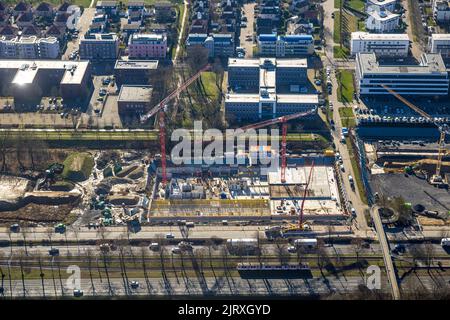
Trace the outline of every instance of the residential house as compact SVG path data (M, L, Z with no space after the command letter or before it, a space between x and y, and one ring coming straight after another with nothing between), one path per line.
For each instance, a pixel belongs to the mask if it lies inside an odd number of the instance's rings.
M70 13L62 13L57 15L54 21L54 25L58 26L59 27L67 27L67 23L69 18L71 15Z
M39 4L38 4L34 10L34 14L37 16L42 17L49 18L53 17L54 13L54 9L52 5L48 3L44 2L43 2Z
M31 5L28 4L22 1L20 1L13 9L12 11L15 18L24 13L31 12Z
M16 24L19 28L23 28L27 26L32 26L34 22L34 18L33 13L29 12L25 12L20 14L15 22Z
M29 26L27 26L22 29L21 34L22 38L24 36L35 36L39 38L42 36L42 30L39 28L33 25Z
M6 25L6 26L0 28L0 37L4 37L7 39L11 39L15 38L18 34L19 30L15 27L10 25Z
M158 2L154 4L154 12L156 19L157 23L162 23L167 22L172 20L174 16L174 7L172 3L168 2Z
M68 10L70 6L70 4L66 2L63 2L56 10L56 15L60 15L63 14L68 13Z
M96 5L96 12L102 14L100 13L106 14L109 16L116 16L118 13L118 5L117 1L98 1Z
M45 32L45 36L48 37L52 37L57 39L61 42L64 38L65 34L65 28L63 27L59 27L55 25L51 25L53 26L48 27L46 31Z
M140 23L128 23L122 26L122 34L124 35L125 39L125 41L128 41L129 37L133 34L140 32L141 27Z

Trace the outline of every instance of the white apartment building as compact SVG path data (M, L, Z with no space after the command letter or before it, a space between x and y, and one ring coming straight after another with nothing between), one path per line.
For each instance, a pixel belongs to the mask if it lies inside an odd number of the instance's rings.
M355 55L358 53L375 53L379 57L407 57L409 52L410 40L408 34L382 34L362 32L353 32L351 35L350 49L351 47L351 55Z
M443 58L450 58L450 34L432 34L430 38L429 39L429 49L431 53L437 53L441 54Z
M0 38L0 58L13 59L55 59L59 57L60 52L60 48L58 39L54 37L42 38L38 38L34 35L29 37L18 37L8 40L4 37Z
M119 39L116 33L109 33L107 34L86 34L81 37L80 42L80 59L99 60L113 60L117 59L119 52Z
M261 34L258 38L258 51L260 56L275 57L288 57L305 56L310 55L314 53L314 38L310 35L292 35L278 36L275 34Z
M433 15L438 23L449 23L450 21L450 1L448 0L434 0L433 3L432 7L433 11Z
M368 7L374 5L372 6L377 6L381 9L387 10L393 12L395 8L397 1L398 0L367 0L366 6Z
M400 14L395 14L385 9L381 9L377 6L370 6L367 10L368 17L366 20L366 29L369 31L379 33L387 33L395 31L399 27L400 19Z

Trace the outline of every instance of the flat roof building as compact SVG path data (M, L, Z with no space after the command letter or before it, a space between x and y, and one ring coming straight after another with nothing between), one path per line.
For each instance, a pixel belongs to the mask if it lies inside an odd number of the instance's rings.
M400 15L391 12L385 9L378 6L372 6L367 7L367 12L368 16L366 20L366 29L372 32L385 33L392 32L398 29L400 21Z
M228 118L235 118L239 120L245 119L266 118L272 118L278 116L307 111L316 108L318 104L318 94L288 94L290 86L296 86L305 85L307 81L307 59L278 59L272 58L250 59L241 59L231 58L228 64L228 83L233 92L226 95L225 100L225 107Z
M50 95L53 88L56 88L64 99L78 99L86 96L91 86L90 77L91 73L89 61L76 61L46 60L0 60L0 85L3 93L9 95L14 96L15 100L26 101L40 100L43 96Z
M355 55L358 53L375 53L379 57L408 57L410 42L408 34L382 34L362 32L352 32L350 45L351 51L351 55Z
M116 79L117 86L119 87L122 85L147 85L154 82L153 75L156 71L158 67L158 60L117 60L115 64L114 70L114 74Z
M97 60L113 60L117 59L119 52L119 39L116 33L112 33L104 34L100 33L93 33L89 34L81 35L80 42L80 59Z
M133 113L142 113L149 109L152 96L153 89L150 85L145 86L139 85L133 86L127 85L123 85L120 90L118 100L118 110L120 114Z
M394 65L380 64L374 53L358 53L356 56L356 82L359 95L384 95L391 94L381 85L385 85L401 95L439 96L448 95L449 85L449 76L442 58L440 54L423 54L418 65Z
M445 58L450 58L450 34L432 34L430 38L429 39L429 49L431 53L435 53L440 54Z
M130 58L144 59L147 58L165 58L167 50L167 39L166 35L162 34L133 34L129 39L128 49Z
M284 36L273 34L262 34L258 36L258 53L260 56L277 57L291 57L306 56L310 55L314 53L314 38L310 35L284 35Z

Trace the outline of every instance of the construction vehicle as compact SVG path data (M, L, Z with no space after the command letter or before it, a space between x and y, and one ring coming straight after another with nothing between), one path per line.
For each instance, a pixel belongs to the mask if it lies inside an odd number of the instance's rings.
M296 210L298 214L298 223L296 224L290 223L284 226L280 226L266 227L265 232L266 237L269 239L280 237L286 238L296 236L303 233L305 231L311 231L311 227L306 223L303 220L304 205L305 203L308 188L311 182L314 165L313 161L310 171L304 190L302 199L302 203L300 207Z
M146 123L150 118L158 113L160 118L158 120L160 137L161 155L162 180L162 184L165 186L167 184L166 161L166 155L165 134L166 136L165 127L165 114L164 112L166 108L168 103L176 98L183 91L190 85L199 78L204 71L209 70L211 66L207 64L180 86L172 92L165 98L144 115L143 114L140 118L141 123Z
M429 183L437 187L448 187L448 181L445 181L441 174L442 161L445 151L445 140L446 134L450 134L450 127L446 124L438 124L433 118L433 117L418 107L407 100L403 97L387 86L383 84L380 85L399 100L423 117L431 121L438 129L440 133L440 137L438 143L438 155L435 173L431 177L429 180Z

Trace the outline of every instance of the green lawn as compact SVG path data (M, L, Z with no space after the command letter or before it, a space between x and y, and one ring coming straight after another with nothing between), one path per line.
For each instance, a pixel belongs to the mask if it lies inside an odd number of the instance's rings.
M364 12L365 5L364 1L360 0L347 0L346 3L348 6L358 11L363 12Z
M348 48L344 47L341 48L339 45L337 45L333 47L333 52L334 58L341 59L346 59L350 53L350 51Z
M366 31L366 29L365 20L358 20L358 31Z
M337 91L339 101L345 103L345 102L349 103L353 101L354 90L353 79L353 72L349 70L339 70L338 74L337 75L337 79L339 84L338 89L338 93Z
M339 9L341 4L342 0L334 0L334 8Z
M343 32L347 34L346 37L349 38L351 33L357 31L358 27L358 19L354 16L350 14L346 13L343 14L344 19L342 24L343 30ZM334 27L334 36L333 36L335 44L339 44L341 40L340 23L341 18L340 16L340 12L335 12Z
M353 111L351 107L344 107L338 109L341 120L343 126L348 128L352 128L356 126L355 117L353 113Z
M219 95L219 91L216 84L216 74L213 72L209 71L207 72L203 72L201 76L201 80L205 89L205 92L208 97L213 100L217 100L217 99Z

